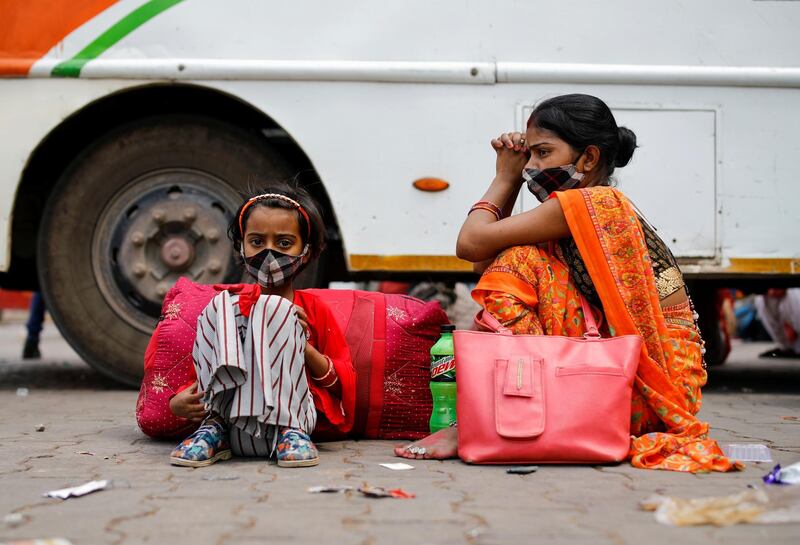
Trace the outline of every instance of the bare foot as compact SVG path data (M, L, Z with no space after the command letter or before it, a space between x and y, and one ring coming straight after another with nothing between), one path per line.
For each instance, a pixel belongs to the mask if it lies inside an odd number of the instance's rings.
M458 455L457 432L457 428L453 427L449 427L438 431L422 439L408 445L400 446L396 447L394 451L396 456L411 459L445 459L456 458ZM416 449L416 453L411 451Z

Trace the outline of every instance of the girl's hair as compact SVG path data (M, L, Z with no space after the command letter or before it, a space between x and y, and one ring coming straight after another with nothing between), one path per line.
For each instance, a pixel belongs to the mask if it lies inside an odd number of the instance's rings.
M528 120L528 125L553 132L577 151L583 151L590 145L597 146L601 153L600 163L606 176L610 176L616 167L624 167L630 160L636 147L636 136L632 131L624 127L618 127L611 111L603 101L594 96L582 94L567 94L548 99L538 104Z
M240 216L241 214L241 224L246 230L247 222L253 211L259 207L268 208L279 208L295 211L303 244L309 244L309 255L312 260L318 257L325 247L325 227L319 207L309 193L301 187L281 182L273 182L256 189L251 189L242 196L246 198L236 211L228 226L228 235L232 242L235 251L238 255L241 251L244 232L240 231ZM264 194L270 193L283 195L299 203L306 212L308 219L289 202L276 198L259 199L248 206L242 215L242 210L251 198Z

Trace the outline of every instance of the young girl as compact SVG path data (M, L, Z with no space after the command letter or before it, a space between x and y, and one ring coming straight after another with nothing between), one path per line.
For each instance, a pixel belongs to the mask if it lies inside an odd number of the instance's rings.
M318 451L309 436L314 429L333 428L346 432L352 427L355 402L355 375L344 338L327 306L314 294L293 289L292 281L299 272L321 253L324 243L324 227L318 207L303 189L281 186L272 188L250 198L240 206L229 227L229 235L249 274L256 278L257 284L233 286L219 292L199 316L193 354L197 383L171 398L170 407L174 414L195 421L203 421L201 427L174 449L170 458L173 465L198 467L229 459L231 455L272 457L276 452L278 465L284 467L304 467L319 464Z

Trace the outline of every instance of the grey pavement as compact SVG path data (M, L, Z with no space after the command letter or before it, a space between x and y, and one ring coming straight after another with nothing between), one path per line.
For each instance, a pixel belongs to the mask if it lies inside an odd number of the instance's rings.
M392 441L352 441L321 444L321 463L317 468L283 469L262 460L236 459L198 470L171 467L166 460L173 443L150 440L138 431L134 418L135 391L123 389L97 375L76 356L48 323L42 346L44 360L25 363L18 358L25 332L21 316L10 313L0 327L0 541L28 538L64 537L76 544L188 543L193 545L239 543L434 544L556 543L627 544L660 543L745 545L773 543L800 544L800 524L675 528L658 524L651 513L639 511L638 502L656 492L668 495L694 497L736 493L757 482L772 465L752 463L739 473L696 475L634 469L627 464L615 466L542 466L538 472L523 476L506 474L503 467L469 466L457 461L413 461L414 470L399 472L380 467L379 463L397 461L391 455ZM800 459L800 362L759 360L754 356L769 345L738 344L728 364L713 370L701 416L713 425L713 435L722 442L767 443L776 462L787 464ZM365 484L412 491L416 499L373 499L351 494L308 494L308 486ZM44 491L80 484L93 479L112 479L114 488L66 501L42 498ZM9 513L22 515L15 525L1 522ZM28 396L17 395L18 388L28 388ZM46 431L34 431L41 423Z

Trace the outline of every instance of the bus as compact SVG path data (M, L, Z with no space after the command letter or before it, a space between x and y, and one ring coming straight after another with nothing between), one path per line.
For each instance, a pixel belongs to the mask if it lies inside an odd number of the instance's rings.
M716 286L796 284L800 267L800 214L795 163L800 154L800 52L796 30L800 25L800 2L757 0L629 0L542 2L537 0L369 2L365 0L282 2L267 0L0 0L0 118L3 127L0 167L0 288L22 290L41 289L60 332L87 362L110 377L135 386L141 379L143 350L159 315L163 296L180 275L207 284L241 279L226 237L226 225L244 189L260 180L292 179L307 187L323 206L331 245L309 283L377 275L452 278L468 276L471 265L454 257L454 242L464 215L493 177L494 155L488 141L504 131L521 130L536 100L573 91L597 95L611 106L619 122L637 133L640 148L616 180L679 256L702 314L710 316ZM532 196L522 195L517 210L535 206Z

